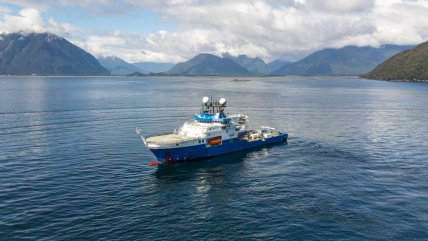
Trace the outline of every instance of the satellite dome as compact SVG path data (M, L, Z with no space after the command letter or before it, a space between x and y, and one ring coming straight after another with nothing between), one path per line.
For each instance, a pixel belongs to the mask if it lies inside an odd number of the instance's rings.
M219 101L220 106L221 105L225 105L226 103L226 99L225 98L221 98Z
M204 104L208 103L209 99L209 97L203 97L202 101Z

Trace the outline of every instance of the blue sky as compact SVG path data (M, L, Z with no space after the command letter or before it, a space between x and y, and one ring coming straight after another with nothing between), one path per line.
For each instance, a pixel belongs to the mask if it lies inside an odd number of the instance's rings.
M173 30L175 24L161 20L161 16L156 12L147 8L131 8L124 10L110 9L109 5L99 4L94 7L100 9L95 11L94 12L93 7L83 7L78 5L60 4L56 4L42 8L41 15L46 19L53 18L60 22L70 23L86 29L91 29L103 32L115 30L119 30L127 32L134 32L145 35L159 30ZM9 9L11 14L17 15L27 4L13 4L12 1L7 1L10 3L0 5ZM32 7L34 5L28 5Z
M148 9L141 8L134 10L129 10L125 12L106 14L107 13L92 14L86 10L73 6L59 6L44 14L47 17L52 17L61 22L65 22L72 23L86 29L92 29L101 32L105 32L113 30L118 30L126 32L133 32L145 35L160 30L174 30L174 25L161 20L159 14Z
M31 32L50 32L60 35L96 56L118 56L130 62L148 61L163 62L175 62L182 61L202 52L220 55L227 52L233 55L246 54L252 57L258 56L268 62L278 58L286 60L295 60L314 51L328 47L338 48L348 45L366 46L364 45L379 46L383 44L417 44L428 40L428 0L257 0L253 1L235 0L163 0L83 0L79 1L65 0L0 0L0 32L5 33L20 31Z

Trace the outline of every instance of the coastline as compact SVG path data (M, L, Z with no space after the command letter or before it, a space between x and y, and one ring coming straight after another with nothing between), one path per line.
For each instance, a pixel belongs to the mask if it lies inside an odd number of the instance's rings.
M359 78L367 80L379 81L396 82L405 82L424 83L428 83L428 80L395 80L373 79L364 77L364 75L145 75L139 76L117 75L8 75L0 74L0 78L11 77L32 77L36 78L40 77L49 78L79 78L77 77L86 78L112 78L121 77L138 78L157 77L155 78L174 77L198 78L205 77L203 78L211 77L234 78L267 78L290 77L318 77L323 78L327 77L334 78L346 77L351 78ZM246 82L244 81L235 81L238 82Z

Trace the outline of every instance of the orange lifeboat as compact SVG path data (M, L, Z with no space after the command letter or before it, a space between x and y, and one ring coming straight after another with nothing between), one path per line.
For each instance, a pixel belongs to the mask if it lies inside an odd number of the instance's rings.
M211 145L217 145L221 144L222 140L222 137L220 136L216 137L215 137L208 140L208 144Z

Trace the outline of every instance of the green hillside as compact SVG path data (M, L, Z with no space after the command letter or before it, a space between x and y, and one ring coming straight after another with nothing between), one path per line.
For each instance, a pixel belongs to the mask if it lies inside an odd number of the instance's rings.
M395 55L387 60L365 75L363 77L371 79L388 80L416 81L428 81L428 42L425 42L414 48L409 50L407 50Z
M413 46L384 45L378 48L368 46L362 47L352 46L348 46L338 49L332 49L330 48L317 51L301 60L287 65L271 73L273 75L358 75L366 73L374 68L388 58L404 50L412 48Z

